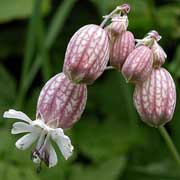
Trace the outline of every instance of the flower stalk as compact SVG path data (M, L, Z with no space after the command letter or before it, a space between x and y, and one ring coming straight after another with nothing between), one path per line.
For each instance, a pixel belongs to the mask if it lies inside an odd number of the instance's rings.
M172 140L164 126L160 126L158 129L166 144L172 156L176 162L180 169L180 156Z
M109 19L113 17L116 13L120 12L121 14L121 12L128 13L130 9L130 6L128 4L124 4L121 6L117 6L110 14L103 16L104 19L100 25L103 29L106 23L107 23Z

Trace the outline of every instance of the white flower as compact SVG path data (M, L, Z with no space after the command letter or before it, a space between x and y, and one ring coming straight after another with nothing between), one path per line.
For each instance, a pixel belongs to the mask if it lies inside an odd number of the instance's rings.
M37 142L35 149L32 154L33 162L39 164L43 161L50 167L48 168L55 166L58 162L56 153L51 143L51 140L55 142L66 160L72 155L73 150L73 146L71 145L71 141L68 136L64 135L63 129L59 128L52 128L45 124L43 120L44 119L38 119L33 121L25 114L23 112L10 109L11 110L5 112L3 116L5 118L12 118L19 119L24 121L26 122L18 122L14 123L11 132L12 134L27 133L28 133L19 139L15 144L17 148L21 150L25 150L31 146L36 140Z

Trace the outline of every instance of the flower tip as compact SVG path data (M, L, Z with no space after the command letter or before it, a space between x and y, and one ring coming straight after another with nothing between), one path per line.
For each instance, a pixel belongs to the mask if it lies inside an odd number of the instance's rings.
M7 112L6 110L3 114L3 118L6 118L7 116Z
M25 150L24 145L19 143L18 140L15 144L16 148L20 150Z
M4 112L3 114L3 118L9 118L9 115L12 114L12 110L10 108L9 110Z
M24 113L20 111L17 111L13 109L9 109L9 110L4 112L3 117L6 118L10 118L19 119L29 123L33 121Z

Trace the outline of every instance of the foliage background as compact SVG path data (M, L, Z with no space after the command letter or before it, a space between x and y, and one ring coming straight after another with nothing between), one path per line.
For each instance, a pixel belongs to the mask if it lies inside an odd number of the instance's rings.
M40 90L48 79L57 73L61 72L66 47L70 38L77 29L86 24L93 23L100 24L102 15L106 14L120 4L127 2L131 5L131 11L129 17L129 30L133 31L136 38L142 38L149 30L156 29L163 37L160 43L167 53L168 57L165 66L172 74L177 86L177 93L178 97L176 110L173 120L166 127L179 151L180 151L180 110L179 95L180 87L179 83L180 73L180 0L126 0L66 0L62 1L54 0L0 0L0 111L1 117L4 111L10 108L14 108L26 112L31 118L35 118L36 103ZM10 130L13 120L8 120L1 118L0 124L0 179L9 180L47 180L51 179L74 180L115 180L119 179L124 180L180 180L180 174L164 142L157 129L149 127L142 122L134 108L132 100L133 87L125 82L120 73L113 71L106 71L93 85L88 87L88 101L86 109L80 121L68 132L72 139L75 150L74 155L69 161L65 161L58 152L59 162L55 168L49 169L44 166L41 174L36 174L35 168L30 159L30 151L19 151L13 145L18 137L10 135Z

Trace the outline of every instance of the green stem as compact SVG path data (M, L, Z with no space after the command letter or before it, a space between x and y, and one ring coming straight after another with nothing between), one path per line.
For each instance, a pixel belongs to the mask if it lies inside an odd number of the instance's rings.
M166 129L162 126L161 126L158 128L161 134L165 141L167 146L169 149L169 150L171 153L174 159L180 168L180 157L178 152L173 142Z

